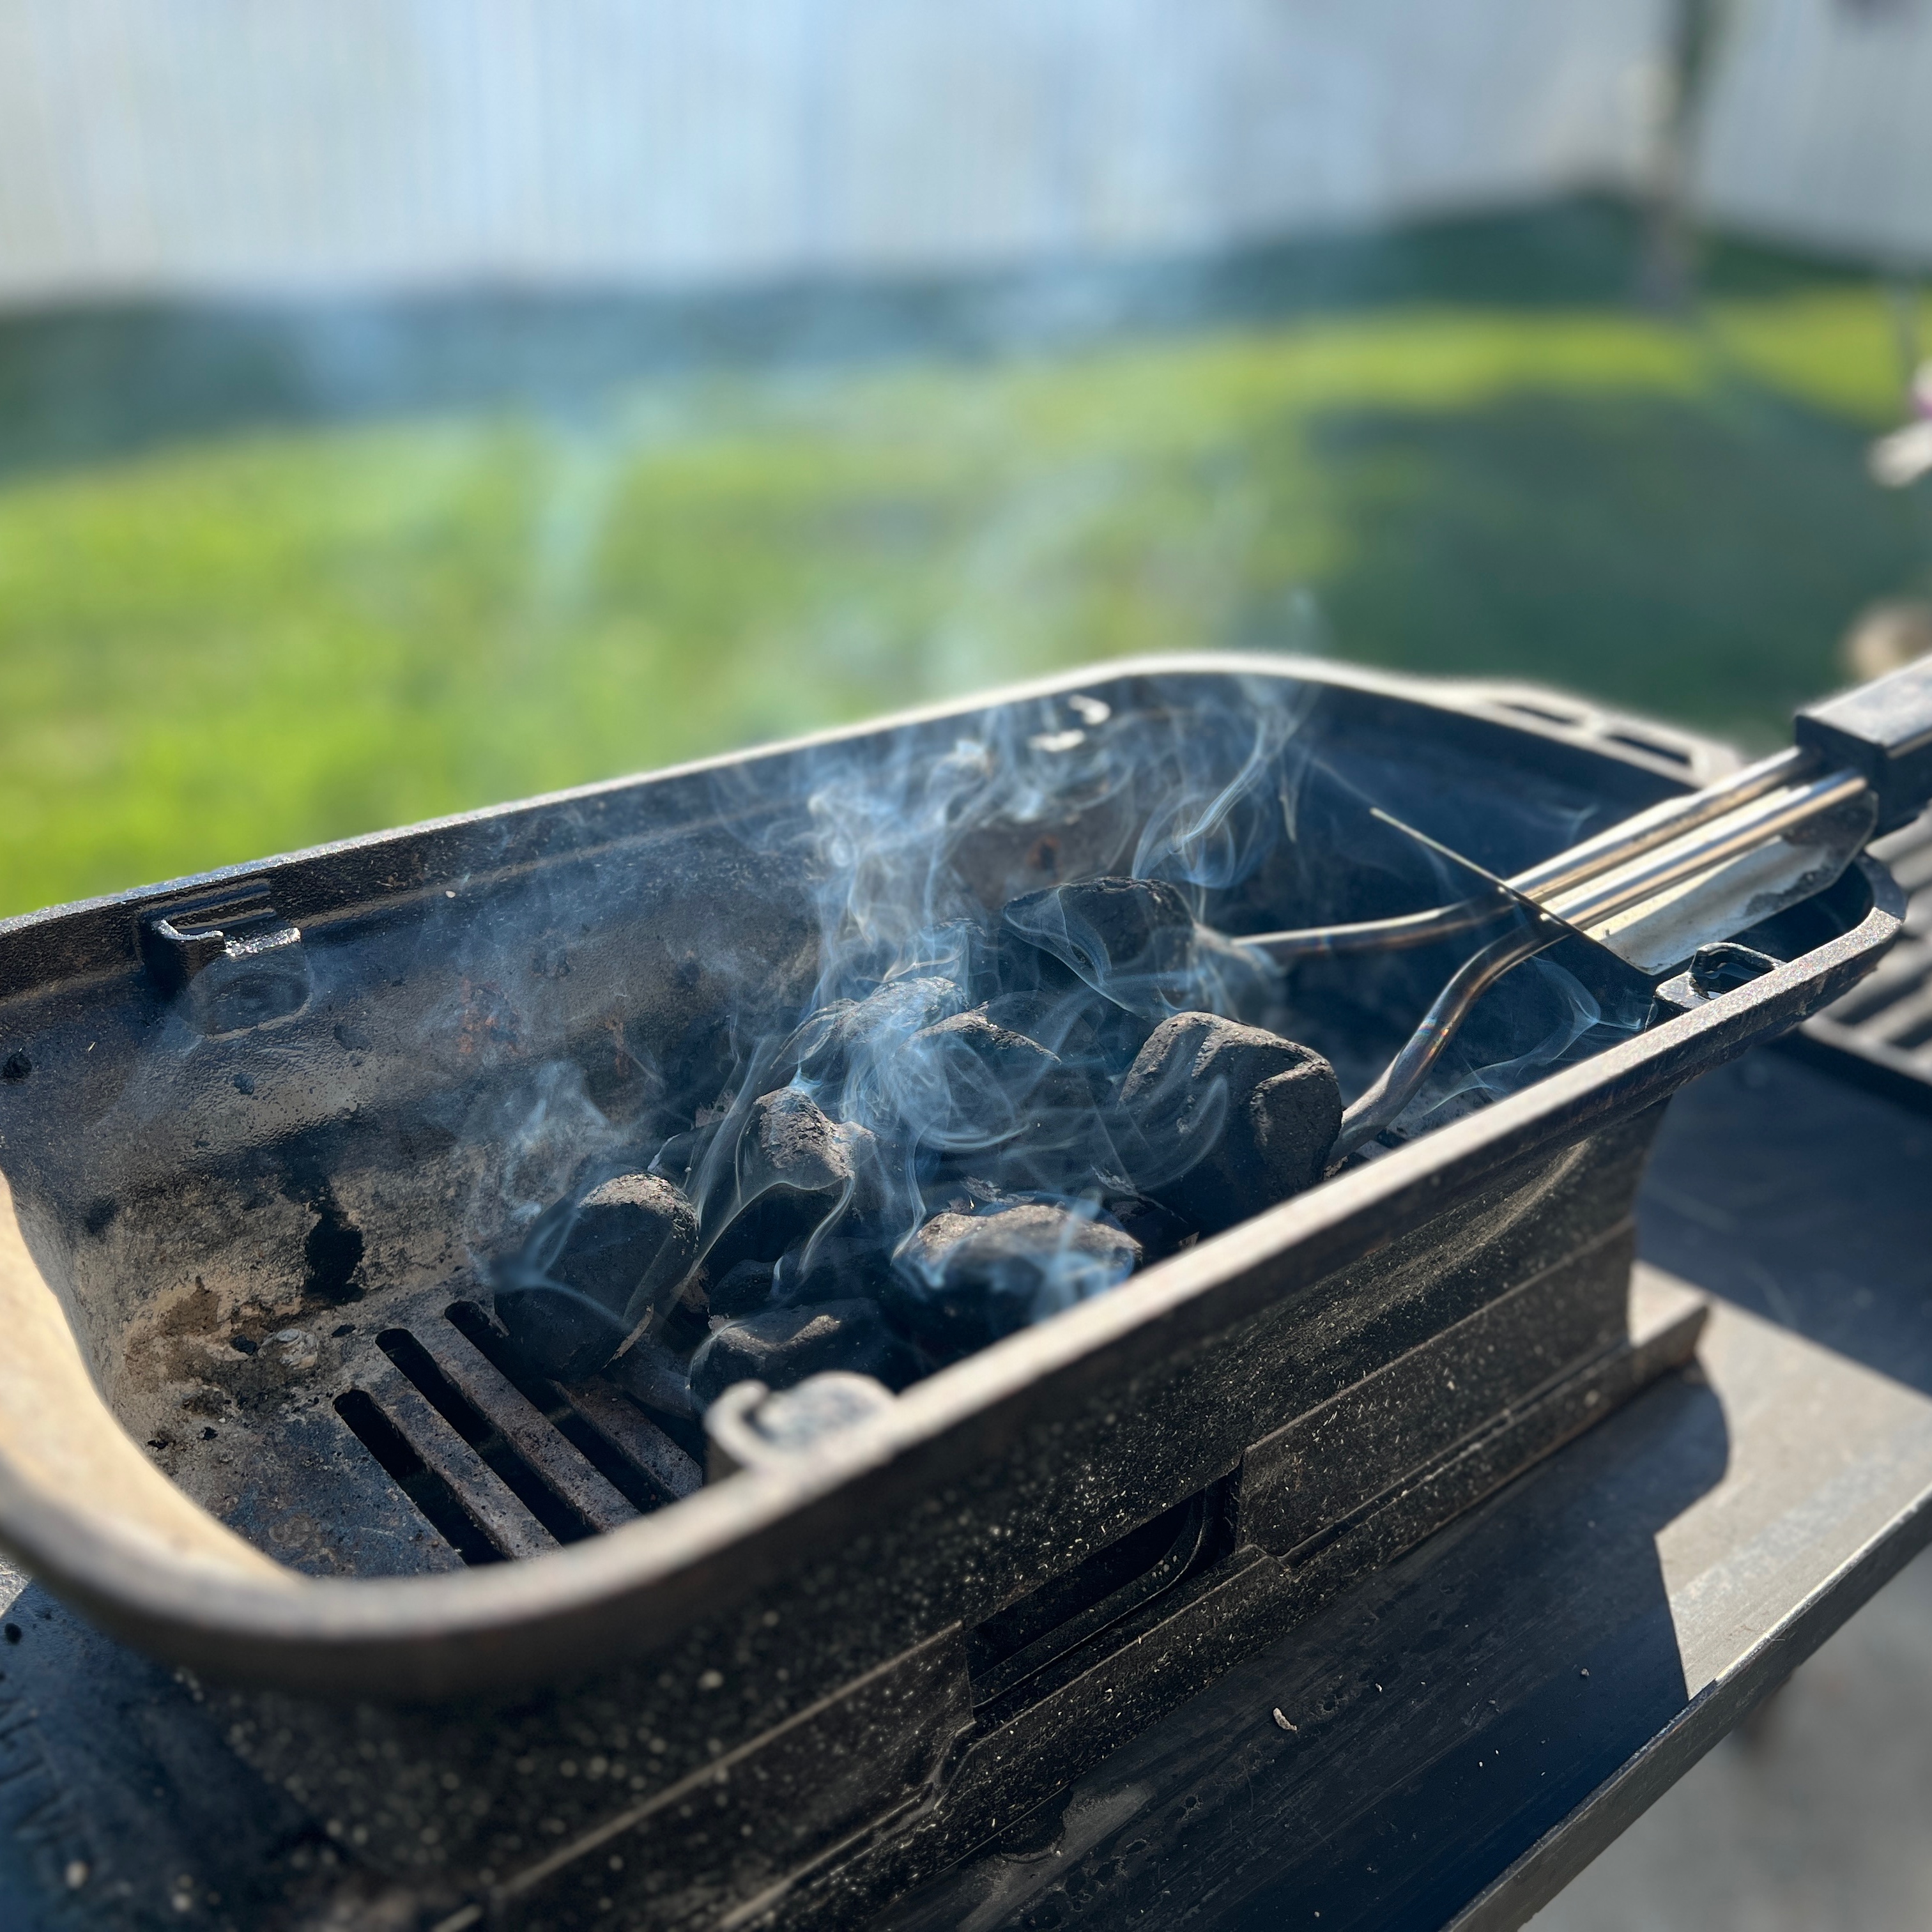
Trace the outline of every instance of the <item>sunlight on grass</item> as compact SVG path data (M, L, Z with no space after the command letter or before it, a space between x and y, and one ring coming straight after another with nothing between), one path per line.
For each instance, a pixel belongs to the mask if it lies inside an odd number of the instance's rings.
M572 424L501 416L248 436L10 482L0 493L0 910L21 908L652 765L1116 652L1226 645L1310 649L1421 669L1529 674L1718 728L1774 739L1791 703L1834 681L1835 638L1860 603L1922 584L1928 551L1924 502L1882 496L1863 477L1863 440L1891 419L1898 375L1891 327L1876 294L1844 286L1718 304L1702 327L1674 328L1620 312L1414 308L1255 331L1142 340L1051 358L640 388Z

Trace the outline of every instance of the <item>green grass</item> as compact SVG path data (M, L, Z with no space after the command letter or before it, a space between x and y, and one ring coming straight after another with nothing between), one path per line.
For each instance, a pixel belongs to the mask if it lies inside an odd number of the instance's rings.
M1924 497L1885 496L1864 480L1863 444L1895 415L1898 369L1887 314L1875 290L1826 280L1721 300L1692 326L1651 321L1621 308L1404 304L1014 359L640 383L568 424L501 410L189 440L0 484L0 912L24 908L709 752L1042 669L1125 652L1230 645L1309 649L1407 668L1528 675L1760 742L1775 742L1792 705L1838 680L1837 639L1868 599L1925 589L1932 551Z

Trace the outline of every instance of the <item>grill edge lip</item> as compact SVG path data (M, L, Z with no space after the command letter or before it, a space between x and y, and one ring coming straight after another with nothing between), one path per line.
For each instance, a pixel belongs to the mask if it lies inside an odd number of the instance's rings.
M1795 1027L1872 969L1900 929L1905 899L1882 866L1863 858L1872 907L1852 929L1754 982L1409 1144L1160 1264L1115 1291L1004 1340L908 1390L884 1415L819 1445L787 1470L752 1472L590 1540L518 1562L425 1577L250 1580L50 1500L0 1460L0 1541L107 1628L147 1651L221 1678L332 1694L434 1699L552 1679L563 1655L573 1671L659 1646L688 1623L770 1581L853 1512L891 1510L1109 1378L1228 1328L1256 1307L1292 1297L1492 1182L1530 1152L1561 1148L1610 1119L1660 1102L1684 1081ZM759 749L758 758L1138 674L1306 677L1594 746L1609 761L1634 764L1688 788L1698 775L1588 732L1516 715L1492 694L1521 686L1461 687L1291 658L1207 652L1121 660ZM373 850L427 830L488 824L546 805L595 799L639 782L621 779L202 876L202 884ZM0 944L27 944L51 922L109 910L131 932L124 912L181 891L181 882L0 922ZM650 774L651 781L743 763L739 753Z

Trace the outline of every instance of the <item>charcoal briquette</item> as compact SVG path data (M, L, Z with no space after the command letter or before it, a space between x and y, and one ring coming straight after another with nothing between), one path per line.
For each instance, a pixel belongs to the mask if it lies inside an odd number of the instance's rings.
M1190 1222L1158 1202L1144 1196L1108 1195L1104 1202L1106 1214L1138 1243L1142 1252L1144 1265L1150 1265L1180 1252L1198 1240L1198 1231Z
M1141 1263L1142 1250L1132 1237L1109 1220L1054 1204L1024 1204L979 1214L941 1213L933 1216L901 1248L888 1311L895 1322L940 1360L952 1360L1123 1280Z
M855 1299L776 1310L728 1322L716 1329L692 1359L690 1388L700 1404L708 1404L732 1384L754 1379L774 1390L790 1388L812 1375L835 1369L867 1375L897 1390L916 1378L922 1366L914 1352L886 1323L875 1301Z
M520 1252L500 1268L494 1292L496 1310L520 1354L538 1372L569 1382L600 1368L640 1320L674 1302L692 1272L698 1252L698 1220L691 1203L670 1182L658 1176L637 1172L608 1179L576 1200L557 1204L538 1220Z
M836 1124L803 1091L789 1088L766 1094L754 1102L746 1132L737 1144L737 1172L741 1192L748 1198L776 1188L804 1194L836 1193L850 1184L850 1163Z
M1339 1085L1330 1064L1313 1049L1263 1030L1198 1012L1174 1016L1154 1030L1123 1082L1119 1096L1122 1150L1134 1186L1209 1234L1221 1231L1312 1185L1321 1178L1342 1114Z
M735 1184L718 1204L719 1233L706 1255L713 1280L720 1280L742 1260L776 1264L785 1251L822 1228L850 1232L871 1228L880 1213L882 1196L878 1145L868 1129L854 1123L832 1120L804 1091L789 1088L761 1096L750 1109L736 1150Z
M918 1118L906 1124L918 1138L931 1145L947 1148L990 1147L1023 1134L1055 1136L1069 1117L1091 1108L1092 1096L1087 1081L1041 1043L994 1021L983 1009L952 1016L915 1034L907 1047L908 1075L902 1091L917 1104Z
M687 1360L688 1352L668 1348L654 1337L634 1336L603 1370L604 1377L646 1408L674 1418L693 1415L698 1408L689 1386Z
M1055 994L1034 991L1005 993L983 1002L977 1010L996 1026L1024 1036L1055 1055L1064 1065L1086 1072L1098 1066L1102 1056L1101 1044L1094 1023L1096 1007L1102 1004L1082 982L1070 992Z
M1178 889L1165 881L1108 876L1064 884L1013 899L1003 910L1006 928L1058 960L1088 985L1123 1008L1157 1020L1185 998L1196 922Z
M769 1300L774 1306L874 1298L890 1280L893 1243L876 1232L855 1236L816 1234L788 1250L776 1267Z
M995 1024L1027 1036L1055 1054L1065 1066L1081 1074L1096 1104L1106 1101L1153 1028L1155 1021L1129 1011L1069 974L1069 986L1059 990L1009 993L986 1002L982 1010Z
M908 976L924 976L938 978L958 988L966 1004L981 1002L1003 990L1003 961L1008 939L997 922L981 916L967 916L939 922L922 935L919 959L909 966Z
M961 987L952 980L933 975L908 975L886 981L861 1000L836 1000L812 1013L796 1028L779 1054L778 1064L784 1071L801 1070L820 1084L838 1082L857 1064L890 1053L913 1034L961 1010L966 1003Z
M739 1261L711 1281L708 1292L709 1313L730 1318L754 1313L766 1307L771 1304L772 1284L777 1268L775 1263L748 1259Z

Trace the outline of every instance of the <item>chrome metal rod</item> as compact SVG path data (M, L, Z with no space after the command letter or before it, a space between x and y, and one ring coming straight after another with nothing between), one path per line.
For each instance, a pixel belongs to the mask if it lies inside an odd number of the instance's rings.
M1664 850L1652 863L1634 869L1598 873L1568 892L1542 894L1550 910L1574 926L1591 926L1721 863L1760 848L1856 798L1868 788L1862 773L1841 770L1765 799L1756 810L1739 808L1730 820L1701 828L1708 836L1686 835L1677 849Z
M1346 1111L1330 1156L1330 1161L1344 1157L1386 1128L1402 1113L1476 1002L1498 979L1522 961L1550 947L1563 936L1561 928L1536 922L1506 932L1474 954L1449 980L1409 1040L1376 1082Z
M1516 890L1532 898L1545 900L1568 887L1664 844L1772 792L1798 782L1815 763L1810 754L1794 748L1780 752L1689 794L1663 801L1518 874L1511 882Z
M1416 948L1474 929L1496 916L1508 904L1502 898L1486 896L1419 912L1378 920L1239 937L1233 943L1262 951L1278 964L1286 964L1301 958Z

